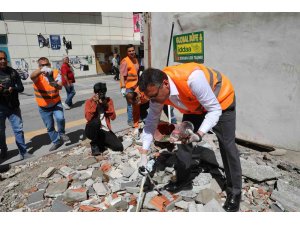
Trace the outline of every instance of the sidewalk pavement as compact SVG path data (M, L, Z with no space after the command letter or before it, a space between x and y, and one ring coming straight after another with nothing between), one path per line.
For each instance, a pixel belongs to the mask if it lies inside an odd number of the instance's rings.
M111 76L109 75L114 76L110 74L100 73L102 74L91 74L87 75L75 76L75 79L81 79L90 77L105 76ZM33 83L29 77L24 81L22 81L23 85L31 84Z

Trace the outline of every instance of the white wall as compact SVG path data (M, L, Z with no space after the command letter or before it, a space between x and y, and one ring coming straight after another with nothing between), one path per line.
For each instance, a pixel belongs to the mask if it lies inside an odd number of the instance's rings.
M3 13L4 21L0 21L0 33L8 35L8 47L13 67L15 67L14 63L16 59L24 58L29 65L30 72L37 68L37 59L43 56L48 58L52 61L61 60L63 56L67 54L62 44L61 50L53 50L47 47L39 48L38 43L37 34L41 33L45 38L52 34L60 35L62 41L63 35L68 40L72 41L72 48L68 54L70 57L74 56L83 57L89 55L93 55L93 63L89 67L89 71L83 71L75 70L77 76L83 75L96 74L96 69L94 52L90 42L92 40L116 40L116 42L124 40L134 41L132 16L132 12L120 13L107 12L101 13L41 13L43 12L27 13Z
M151 40L152 60L152 67L163 68L166 64L167 54L172 22L175 21L174 35L196 31L204 31L204 63L226 74L232 82L235 88L237 100L237 137L267 145L300 151L300 66L300 46L299 42L300 36L300 13L152 13ZM172 50L169 65L174 64ZM178 17L183 30L181 30L177 22Z

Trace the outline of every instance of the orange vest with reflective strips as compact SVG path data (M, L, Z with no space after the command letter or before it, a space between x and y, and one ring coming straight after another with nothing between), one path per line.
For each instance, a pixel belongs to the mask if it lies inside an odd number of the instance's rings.
M127 64L127 79L125 81L125 85L126 89L132 88L136 86L138 82L138 71L136 69L134 64L128 56L124 58L121 63L125 62L123 61L125 60ZM136 60L137 62L137 59Z
M59 90L56 89L50 85L48 81L44 75L40 75L37 79L39 79L34 83L33 84L34 92L35 96L38 106L43 107L45 107L51 104L55 105L57 103L61 100L59 93ZM54 80L56 79L59 73L59 71L55 69L53 71L53 76Z
M178 109L181 113L188 114L202 114L206 112L204 108L193 94L188 85L188 79L192 72L196 70L201 70L204 72L206 79L220 104L222 109L223 110L227 109L233 102L234 98L234 89L229 79L223 74L211 68L207 67L202 64L192 63L188 63L184 64L174 66L166 67L162 70L171 78L179 92L179 98L188 110L183 109L179 108L172 103L168 98L164 104L172 105Z

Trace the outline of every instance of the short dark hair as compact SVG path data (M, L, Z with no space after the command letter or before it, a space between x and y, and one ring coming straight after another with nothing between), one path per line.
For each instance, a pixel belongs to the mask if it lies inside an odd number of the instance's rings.
M134 47L134 45L130 44L129 43L126 47L126 51L127 50L130 48Z
M158 69L150 68L148 68L142 73L139 79L139 89L143 92L145 92L148 86L152 86L154 85L158 87L162 84L164 80L168 79L167 74L162 71Z
M100 93L98 92L104 93L108 92L107 91L106 83L103 83L99 82L95 84L93 88L94 89L94 93Z
M42 57L38 59L38 62L41 61L47 60L49 63L49 59L45 57Z
M3 53L4 54L6 59L7 59L7 53L5 51L1 50L0 49L0 53Z

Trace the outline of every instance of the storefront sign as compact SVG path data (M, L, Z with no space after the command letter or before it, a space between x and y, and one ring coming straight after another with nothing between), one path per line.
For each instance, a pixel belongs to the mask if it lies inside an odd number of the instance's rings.
M61 42L60 35L50 35L51 49L55 50L59 50L61 47Z
M177 62L196 62L203 63L204 61L204 33L205 32L201 31L200 32L196 32L179 35L174 36L173 39L173 45L174 61Z

